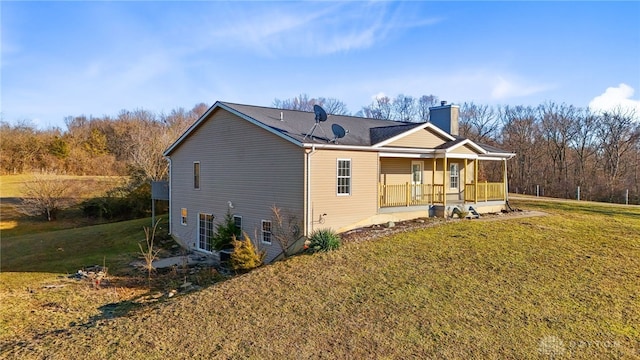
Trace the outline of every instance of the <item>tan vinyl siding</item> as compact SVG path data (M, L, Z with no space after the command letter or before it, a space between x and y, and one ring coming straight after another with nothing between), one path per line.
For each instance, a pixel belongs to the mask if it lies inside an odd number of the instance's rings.
M377 199L378 187L377 183L378 163L378 154L373 152L325 150L317 150L311 157L311 205L313 225L311 229L330 228L339 231L345 227L375 215L377 211ZM338 159L351 159L351 195L337 195L337 163ZM327 214L323 218L323 223L318 222L321 214Z
M189 247L194 247L197 236L197 217L199 212L212 213L215 217L215 224L221 223L228 208L232 214L242 216L243 228L254 241L267 252L267 261L279 254L281 250L276 241L269 245L261 244L255 235L261 228L261 220L271 220L271 206L275 205L299 216L302 229L304 186L304 153L303 149L247 121L220 109L214 113L171 154L171 200L172 234ZM193 190L193 161L200 161L200 190ZM188 208L187 226L180 226L180 208ZM234 206L230 210L229 201Z
M434 148L446 142L446 140L436 134L430 129L427 128L408 135L401 138L386 145L388 147L400 147L423 148Z
M412 181L411 166L413 162L423 162L423 184L431 184L432 180L432 159L420 159L398 158L380 158L380 183L387 185L395 185L404 184Z
M451 151L451 153L460 154L470 154L474 155L479 153L478 152L468 145L462 145L464 146L460 146Z

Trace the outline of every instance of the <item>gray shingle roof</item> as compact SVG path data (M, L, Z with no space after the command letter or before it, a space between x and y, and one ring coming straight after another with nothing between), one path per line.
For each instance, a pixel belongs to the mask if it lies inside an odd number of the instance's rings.
M163 153L167 156L188 137L190 133L201 125L210 112L218 108L222 108L235 113L239 116L243 117L272 132L299 144L308 143L326 144L334 139L332 125L336 124L341 126L349 132L342 138L337 140L337 145L370 147L402 134L424 124L356 117L355 116L329 115L325 122L320 122L318 127L313 129L315 122L315 114L311 112L273 108L224 102L217 102L173 144ZM435 149L447 149L467 139L457 136L454 140L444 143ZM510 153L488 145L476 144L490 153L508 155ZM313 130L313 136L308 136Z
M412 123L364 118L338 115L329 115L327 121L319 123L319 128L313 129L313 140L309 137L304 140L305 136L310 133L315 123L315 114L311 112L289 110L221 102L225 106L235 110L299 142L314 142L325 143L334 139L331 128L333 124L337 124L349 131L347 135L336 142L341 145L370 146L420 125L419 123Z

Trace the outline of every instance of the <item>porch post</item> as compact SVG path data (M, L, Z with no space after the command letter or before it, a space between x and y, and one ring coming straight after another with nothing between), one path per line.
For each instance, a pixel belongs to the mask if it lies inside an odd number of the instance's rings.
M436 161L436 157L432 158L432 174L431 189L432 187L431 196L431 200L432 206L435 202L435 175L437 162Z
M465 157L463 166L464 178L462 179L463 183L462 190L463 188L463 203L466 203L466 197L467 199L466 192L466 186L467 172L467 168L468 162L467 164L468 159L466 158Z
M443 211L445 219L447 217L446 210L447 190L446 184L447 186L447 160L446 153L443 159L443 205L444 211Z
M412 188L412 184L408 182L406 182L405 202L405 206L410 206L411 202L411 196Z
M478 202L478 164L479 160L477 157L474 161L474 203L477 204Z
M507 168L507 159L504 159L503 174L504 196L504 200L505 202L508 201L508 187Z

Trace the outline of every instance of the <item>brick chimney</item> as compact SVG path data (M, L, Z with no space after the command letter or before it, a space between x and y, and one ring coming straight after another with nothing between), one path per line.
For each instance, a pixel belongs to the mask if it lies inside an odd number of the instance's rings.
M458 123L459 111L460 106L458 105L449 104L445 101L441 101L441 105L439 106L429 108L429 114L430 122L437 126L439 128L453 135L459 135L459 127Z

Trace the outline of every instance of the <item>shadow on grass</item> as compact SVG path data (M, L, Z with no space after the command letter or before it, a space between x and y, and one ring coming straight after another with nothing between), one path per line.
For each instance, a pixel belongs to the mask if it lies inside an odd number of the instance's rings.
M183 296L194 294L233 278L233 276L223 276L216 269L214 273L212 269L202 269L201 273L190 274L186 279L182 276L178 279L168 273L162 274L152 280L152 285L149 290L147 279L140 276L133 275L129 278L121 278L117 281L101 289L108 289L112 287L120 288L124 285L130 289L148 288L147 292L115 302L106 303L97 307L99 314L94 315L82 322L72 321L66 326L59 327L24 335L20 338L0 341L0 359L6 354L18 352L22 349L33 347L34 341L59 337L67 337L79 332L92 328L104 325L112 320L132 316L137 312L149 307L168 303ZM184 288L178 285L187 283L198 284ZM175 295L169 296L173 289ZM218 274L213 276L210 274Z

